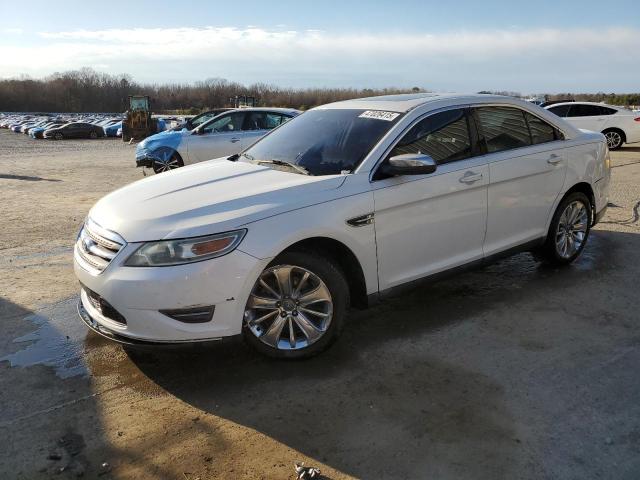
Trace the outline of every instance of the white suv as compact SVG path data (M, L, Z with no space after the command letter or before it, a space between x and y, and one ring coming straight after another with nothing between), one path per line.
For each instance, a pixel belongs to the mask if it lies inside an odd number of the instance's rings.
M515 251L530 250L556 264L570 264L584 249L592 225L602 216L608 201L609 153L602 134L578 131L558 117L534 105L507 97L413 94L353 100L317 107L283 124L245 151L236 161L213 160L138 181L104 197L91 210L75 244L75 272L82 285L79 309L82 319L92 329L115 340L132 343L170 343L212 340L243 333L248 342L266 354L284 357L309 356L326 348L339 334L350 306L363 307L404 285L461 267L479 265Z
M609 149L614 150L622 147L623 143L635 143L640 142L640 114L631 110L614 106L588 102L565 102L554 104L545 108L555 114L564 118L575 127L603 133L606 138Z

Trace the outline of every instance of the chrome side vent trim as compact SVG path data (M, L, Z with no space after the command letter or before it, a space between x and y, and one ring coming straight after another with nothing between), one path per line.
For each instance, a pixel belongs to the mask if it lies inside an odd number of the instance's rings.
M364 215L363 215L346 220L347 224L353 227L360 227L372 224L374 221L374 213L369 213Z

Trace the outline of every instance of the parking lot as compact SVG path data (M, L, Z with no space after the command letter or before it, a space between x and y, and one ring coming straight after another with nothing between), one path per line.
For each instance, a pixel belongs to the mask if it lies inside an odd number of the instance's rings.
M353 311L339 343L323 354L308 361L286 362L265 359L236 340L205 349L158 352L127 350L87 332L76 316L78 285L72 270L72 246L79 227L92 204L109 191L143 177L134 160L134 147L116 139L40 141L0 130L0 405L0 478L118 478L217 478L292 479L295 460L321 468L324 478L543 479L640 479L640 294L640 145L613 152L611 202L605 220L595 228L583 255L568 269L543 267L526 254L416 290L366 311Z

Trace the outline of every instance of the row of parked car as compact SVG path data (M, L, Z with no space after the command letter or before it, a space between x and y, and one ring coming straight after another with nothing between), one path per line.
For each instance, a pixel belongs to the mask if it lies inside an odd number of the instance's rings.
M54 140L85 138L122 137L122 115L116 115L101 114L85 115L51 114L45 115L23 114L0 114L0 128L9 129L16 133L23 133L37 139L56 139ZM167 127L167 122L162 118L157 119L158 131L164 131Z
M33 138L41 139L43 138L59 140L70 138L99 138L107 136L116 137L122 123L122 118L118 116L102 115L44 115L22 114L0 115L0 128L5 128L17 133L24 133Z

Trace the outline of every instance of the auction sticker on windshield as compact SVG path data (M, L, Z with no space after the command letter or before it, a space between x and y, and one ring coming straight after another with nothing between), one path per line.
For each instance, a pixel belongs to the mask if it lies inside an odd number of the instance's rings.
M368 118L388 121L392 121L396 119L400 114L395 112L381 111L366 111L359 115L360 118Z

